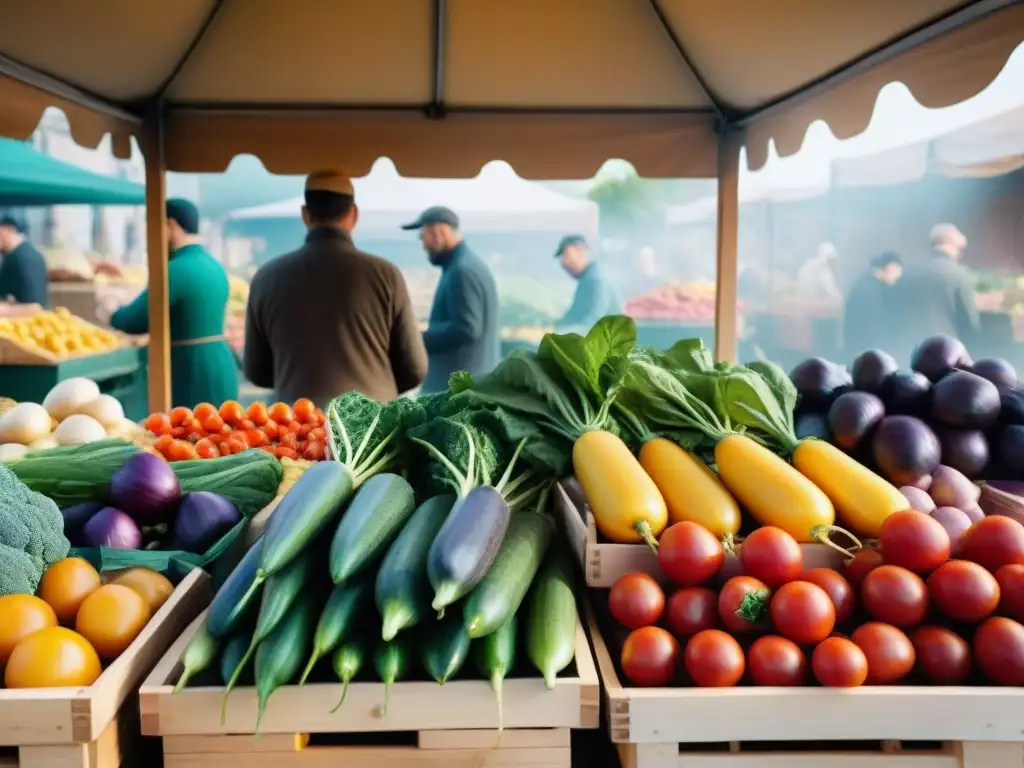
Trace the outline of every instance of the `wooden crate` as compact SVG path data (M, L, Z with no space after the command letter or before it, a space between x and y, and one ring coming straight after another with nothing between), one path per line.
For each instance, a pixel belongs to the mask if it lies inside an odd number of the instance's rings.
M117 768L139 738L139 719L135 696L141 683L165 653L173 641L211 600L209 577L202 570L194 570L187 576L126 651L108 667L93 685L83 688L68 688L0 690L0 748L9 747L8 761L23 768Z
M726 689L623 687L592 609L587 605L586 616L601 681L610 737L618 751L623 768L868 768L1020 768L1024 763L1021 717L1024 707L1024 689L987 687L867 686L855 689L738 687Z
M981 491L979 499L979 506L986 515L1006 516L1024 524L1024 498L995 488L986 484L981 484Z
M257 740L251 735L255 725L256 695L253 687L241 687L232 693L224 726L220 721L223 687L191 687L172 695L171 688L180 673L180 658L188 642L201 623L201 616L170 648L139 691L142 734L163 737L165 768L217 768L243 764L251 768L319 768L338 764L398 768L511 768L515 766L570 767L569 730L599 726L599 682L582 622L577 631L575 674L559 678L555 688L548 692L539 678L509 678L504 685L504 730L499 743L497 710L493 693L487 681L459 680L440 686L433 682L404 682L393 685L387 715L379 715L385 687L379 682L352 682L343 708L331 715L340 694L340 683L318 683L282 687L270 699ZM381 744L405 737L405 744Z
M571 549L584 572L587 585L594 588L609 588L620 576L638 570L660 579L661 575L655 552L647 544L619 544L600 541L593 515L584 501L581 508L573 498L580 498L579 493L574 491L568 482L556 484L555 507ZM826 567L839 569L843 566L844 556L834 548L821 544L802 544L804 568ZM739 574L739 565L736 556L728 554L723 572L724 577Z

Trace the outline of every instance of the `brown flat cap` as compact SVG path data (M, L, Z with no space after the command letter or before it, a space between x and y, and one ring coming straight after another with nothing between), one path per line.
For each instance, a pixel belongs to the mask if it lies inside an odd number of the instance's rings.
M313 172L306 177L305 191L321 191L354 196L354 188L351 180L348 175L341 171L335 170L323 170Z

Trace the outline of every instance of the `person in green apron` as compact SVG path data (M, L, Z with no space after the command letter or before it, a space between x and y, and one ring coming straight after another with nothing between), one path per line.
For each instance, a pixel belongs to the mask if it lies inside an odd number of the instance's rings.
M225 314L229 295L229 282L225 269L199 242L199 214L195 205L183 199L170 199L166 207L170 258L168 266L168 287L170 311L172 402L174 406L192 407L201 402L218 404L238 397L238 365L224 335ZM149 332L148 288L128 305L117 310L110 319L112 328L129 334L143 334Z

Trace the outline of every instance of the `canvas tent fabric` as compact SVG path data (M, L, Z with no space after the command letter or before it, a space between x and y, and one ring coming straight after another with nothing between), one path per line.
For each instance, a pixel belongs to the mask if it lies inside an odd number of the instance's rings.
M141 205L144 201L144 187L138 183L96 174L38 152L25 142L7 138L0 138L0 206L37 206L67 204L90 204Z
M222 171L236 154L253 153L274 173L303 173L316 166L341 165L358 177L380 156L392 157L404 176L473 177L488 160L505 159L525 178L587 178L610 156L628 159L644 177L714 177L719 126L745 127L750 163L756 169L766 160L770 141L782 156L798 151L808 124L821 117L843 139L861 132L869 120L878 90L887 82L904 81L922 105L947 106L979 92L1000 70L1024 31L1024 5L1014 0L866 0L862 2L693 0L303 0L302 12L278 0L145 2L134 0L5 0L0 9L0 100L19 106L0 115L0 134L27 137L46 105L64 108L78 141L92 146L108 131L122 156L159 99L162 106L166 166L175 171ZM85 103L105 105L98 115ZM836 72L853 73L835 84Z

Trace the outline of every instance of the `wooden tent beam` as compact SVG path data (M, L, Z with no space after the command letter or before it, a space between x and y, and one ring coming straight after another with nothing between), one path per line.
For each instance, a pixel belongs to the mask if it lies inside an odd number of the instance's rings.
M744 138L742 132L727 131L719 137L716 236L716 295L715 318L715 356L717 360L736 362L738 357L738 232L740 155Z
M148 402L150 412L167 412L171 407L169 295L168 297L168 250L166 208L166 180L164 150L164 127L162 110L158 107L151 112L144 126L142 146L145 163L146 215L149 318L148 373Z

